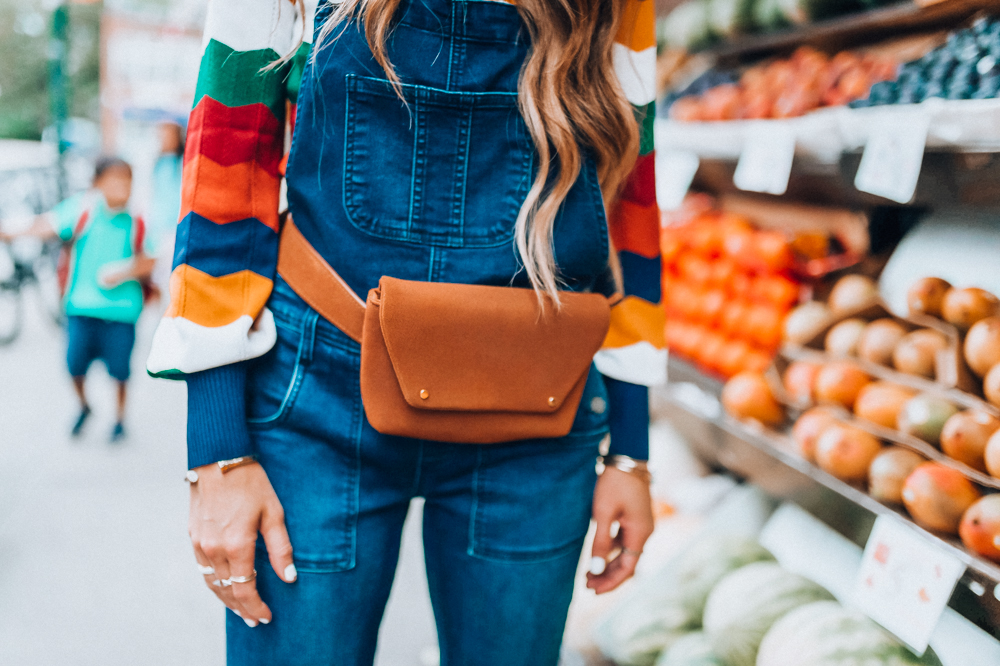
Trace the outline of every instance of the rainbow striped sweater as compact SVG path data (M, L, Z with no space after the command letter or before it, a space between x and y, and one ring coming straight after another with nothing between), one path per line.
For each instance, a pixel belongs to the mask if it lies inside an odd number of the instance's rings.
M276 342L275 323L266 305L275 277L279 224L280 190L288 127L293 128L299 84L312 37L315 2L308 1L303 15L293 0L214 0L209 4L202 61L186 146L181 210L170 290L170 305L156 331L146 370L155 377L187 379L189 387L189 467L253 453L244 415L246 369L242 362L264 355ZM595 361L608 384L613 450L640 458L647 456L648 387L666 382L666 358L660 290L659 218L655 194L653 142L655 48L653 0L630 0L614 48L615 71L643 129L639 160L620 197L609 208L609 227L623 267L626 298L613 309L611 330ZM296 49L294 56L278 67L266 67Z

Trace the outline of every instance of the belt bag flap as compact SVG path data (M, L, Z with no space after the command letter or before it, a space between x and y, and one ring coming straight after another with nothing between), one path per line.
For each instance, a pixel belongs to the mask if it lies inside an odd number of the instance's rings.
M444 283L416 282L383 277L378 288L369 292L362 343L361 392L370 422L379 432L444 441L486 443L533 437L564 435L569 431L593 357L606 337L610 321L609 301L599 294L561 293L562 308L546 307L543 313L533 290ZM557 420L560 424L538 428L541 422ZM483 422L483 415L496 417Z

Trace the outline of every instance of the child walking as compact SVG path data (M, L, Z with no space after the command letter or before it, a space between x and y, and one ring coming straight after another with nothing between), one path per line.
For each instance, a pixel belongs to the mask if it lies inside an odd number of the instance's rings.
M132 185L132 170L127 162L112 156L98 160L91 189L63 201L47 214L38 216L29 228L16 234L0 234L0 239L10 240L20 236L32 236L47 240L61 239L68 251L68 272L66 276L64 300L68 337L67 364L80 405L80 413L70 433L75 437L80 435L91 413L85 382L87 371L94 361L103 360L109 374L117 383L117 413L110 441L119 443L125 436L124 422L131 355L135 339L135 326L143 307L143 281L149 278L154 266L153 252L142 221L127 211Z

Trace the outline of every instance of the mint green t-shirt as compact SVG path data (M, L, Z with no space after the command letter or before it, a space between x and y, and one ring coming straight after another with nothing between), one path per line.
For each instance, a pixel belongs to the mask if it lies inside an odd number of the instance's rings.
M87 224L72 246L72 259L65 300L66 314L72 316L85 316L114 321L133 323L139 318L143 304L142 286L134 279L109 288L102 287L99 277L104 273L126 268L133 256L133 236L137 227L129 212L110 210L100 192L86 192L74 196L60 203L51 211L50 218L54 229L62 240L70 241L84 212L89 210ZM144 251L152 256L148 234L144 242Z

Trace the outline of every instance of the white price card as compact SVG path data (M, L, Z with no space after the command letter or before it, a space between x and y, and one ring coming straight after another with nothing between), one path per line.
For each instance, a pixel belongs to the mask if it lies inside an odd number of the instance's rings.
M740 190L781 195L786 192L794 158L796 142L794 132L785 121L765 121L752 122L748 125L741 154L734 176L734 183Z
M965 569L965 565L951 554L923 538L899 519L891 516L879 516L868 540L855 586L855 601L860 609L920 655L926 651L929 640L958 581Z
M664 150L657 152L655 164L656 170L656 197L659 208L663 211L675 211L681 207L693 181L700 164L700 159L695 153L687 151L671 150Z
M855 187L859 190L906 205L913 199L921 170L930 122L930 115L922 110L910 111L889 110L873 121L869 136L855 180Z

